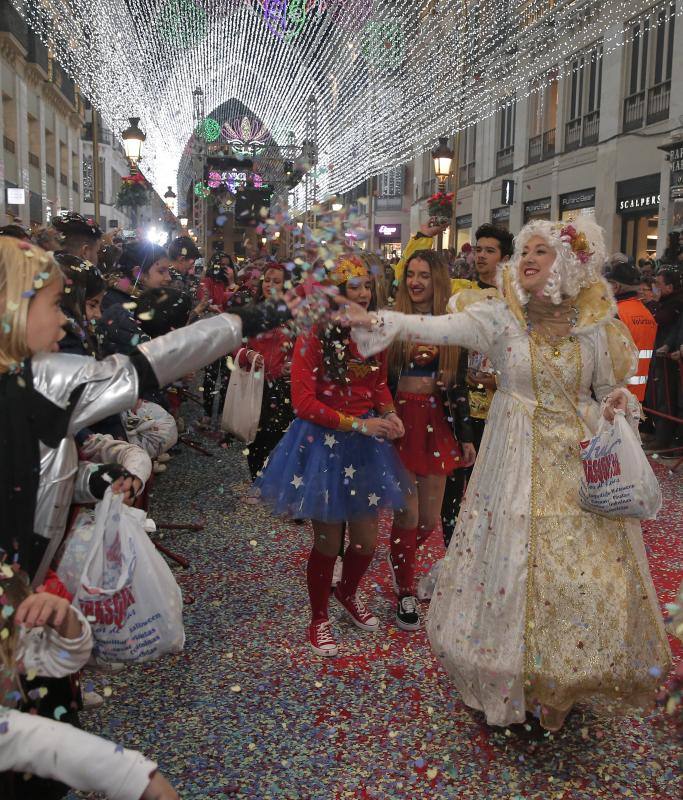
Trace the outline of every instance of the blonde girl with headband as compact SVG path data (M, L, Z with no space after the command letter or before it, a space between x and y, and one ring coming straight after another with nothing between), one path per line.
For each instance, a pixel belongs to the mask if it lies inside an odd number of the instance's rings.
M382 312L372 315L356 307L347 309L343 317L354 326L360 352L367 356L397 341L462 346L488 355L497 373L498 390L494 396L480 450L447 554L437 581L427 621L430 644L466 704L484 712L488 724L502 726L524 722L531 712L547 730L559 730L575 703L588 703L622 713L629 707L648 708L670 665L670 652L649 570L639 520L606 518L582 510L577 499L581 470L579 442L591 436L603 414L609 420L622 409L635 426L639 412L637 400L623 387L637 367L638 352L626 327L615 318L615 305L610 288L599 274L606 252L601 228L583 219L569 226L540 220L527 224L517 237L512 261L499 267L500 298L482 298L480 293L464 291L451 300L452 314L438 317Z

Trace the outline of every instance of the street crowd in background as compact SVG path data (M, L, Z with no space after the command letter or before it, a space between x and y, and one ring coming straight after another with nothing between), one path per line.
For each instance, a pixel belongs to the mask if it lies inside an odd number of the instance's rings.
M485 352L487 323L469 311L478 300L499 298L501 265L531 263L526 279L543 270L543 247L560 247L560 234L549 227L528 228L519 240L495 225L484 224L461 250L434 251L435 238L445 229L427 222L410 240L401 258L388 261L375 254L342 249L330 260L311 235L303 236L298 250L275 259L265 247L240 260L225 252L202 253L191 236L178 236L163 247L140 238L104 235L95 221L70 212L33 234L16 223L0 229L0 374L18 381L2 383L3 413L12 410L12 425L3 419L2 488L20 486L1 508L14 527L2 532L0 684L13 708L7 721L17 735L0 746L1 797L48 799L64 796L68 785L125 799L178 797L152 761L80 731L79 714L104 702L96 693L81 689L80 670L123 670L126 663L97 658L89 623L60 572L60 561L74 532L74 509L103 503L108 489L144 512L151 483L172 467L192 403L203 406L199 427L225 439L240 438L224 406L254 374L263 375L259 408L242 409L255 427L245 455L252 483L244 487L244 503L260 503L302 525L312 521L313 541L305 578L312 610L306 639L314 655L334 658L341 646L327 618L331 598L361 630L376 631L380 623L357 591L374 555L379 511L393 512L389 568L396 595L395 623L406 632L424 625L420 605L434 596L442 562L417 570L422 545L439 531L454 553L469 509L467 489L482 446L500 375ZM672 233L663 258L638 261L615 252L596 266L613 291L617 315L636 344L637 366L623 381L633 401L620 399L612 385L601 399L622 409L645 408L638 426L645 450L677 472L683 456L683 243ZM467 346L445 340L397 339L367 356L350 335L349 321L333 314L338 298L313 313L322 282L366 313L390 309L408 316L470 312L478 334L462 334ZM528 705L510 715L491 709L468 682L462 697L496 725L523 724ZM535 722L547 730L560 729L571 702L541 703ZM530 303L529 324L553 343L566 334L557 318L547 319ZM651 694L665 680L666 655L657 650L646 664L661 664L660 680L636 686L632 694ZM579 254L581 233L569 225L561 234ZM35 411L25 412L25 382L34 387ZM323 468L330 453L338 454L338 469ZM434 624L429 638L448 650ZM533 691L553 695L539 680ZM35 435L36 417L49 422ZM59 362L51 349L73 357Z

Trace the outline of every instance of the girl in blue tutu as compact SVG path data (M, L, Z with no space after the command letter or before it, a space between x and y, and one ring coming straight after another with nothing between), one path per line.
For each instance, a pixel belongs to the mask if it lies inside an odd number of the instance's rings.
M328 608L334 566L347 523L350 543L344 557L342 578L334 590L335 598L356 626L367 631L376 631L380 622L365 606L356 591L373 558L378 534L378 516L380 508L401 509L409 485L408 477L390 441L404 435L403 425L396 413L387 384L386 353L364 360L351 340L349 329L330 323L297 339L291 369L291 395L296 418L272 454L255 484L264 500L274 513L313 520L314 542L307 565L307 580L312 616L309 632L310 646L317 655L336 656L339 650L329 625ZM354 256L343 256L329 275L343 294L365 308L373 307L372 281L364 263Z

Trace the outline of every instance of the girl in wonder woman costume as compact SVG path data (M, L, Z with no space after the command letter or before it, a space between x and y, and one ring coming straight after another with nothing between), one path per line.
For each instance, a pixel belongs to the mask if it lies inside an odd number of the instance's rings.
M328 620L328 604L335 561L341 545L346 522L351 543L344 556L342 577L333 594L353 623L364 631L376 631L380 621L366 608L356 590L372 559L377 541L379 508L403 508L408 479L393 448L387 440L403 436L403 425L394 408L387 384L386 353L380 353L369 359L362 359L350 338L349 330L332 323L299 338L294 351L291 372L292 404L297 417L273 452L255 485L274 513L312 520L314 540L307 567L307 581L312 617L309 632L310 647L318 655L335 656L339 651ZM372 281L363 263L354 256L343 256L329 275L342 293L366 309L372 306Z

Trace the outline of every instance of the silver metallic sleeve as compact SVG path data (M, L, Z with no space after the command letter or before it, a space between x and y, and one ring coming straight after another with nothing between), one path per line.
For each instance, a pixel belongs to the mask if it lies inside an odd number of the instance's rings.
M54 353L36 355L32 359L33 378L34 388L44 396L62 408L66 408L71 400L73 392L79 387L83 387L70 417L68 433L73 435L81 429L112 415L132 407L138 398L139 386L137 371L127 356L115 355L100 361L84 356Z
M148 361L161 387L165 386L177 379L222 357L238 347L242 340L242 322L239 317L228 314L222 314L199 321L155 339L138 345L138 350Z

